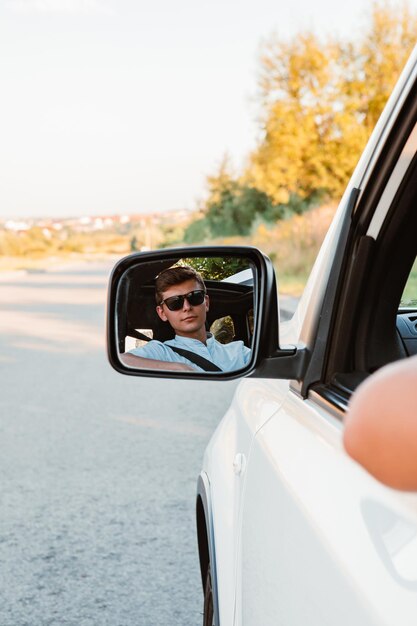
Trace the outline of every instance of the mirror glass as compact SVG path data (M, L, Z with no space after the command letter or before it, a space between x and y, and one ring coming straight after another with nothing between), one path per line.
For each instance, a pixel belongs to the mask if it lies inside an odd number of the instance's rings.
M117 293L116 322L119 357L123 364L131 368L217 374L223 372L237 371L247 367L250 363L255 314L254 287L256 274L249 259L236 256L197 257L173 257L154 260L140 259L124 273L120 280Z

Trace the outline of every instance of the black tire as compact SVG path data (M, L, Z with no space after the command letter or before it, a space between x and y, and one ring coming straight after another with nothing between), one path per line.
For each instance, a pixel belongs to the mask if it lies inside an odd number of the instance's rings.
M207 569L205 586L204 593L204 605L203 622L203 626L214 626L214 611L213 594L211 573L210 562Z

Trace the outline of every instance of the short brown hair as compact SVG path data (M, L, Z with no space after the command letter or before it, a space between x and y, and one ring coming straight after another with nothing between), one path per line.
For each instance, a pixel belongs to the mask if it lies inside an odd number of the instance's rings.
M205 292L205 285L202 276L193 268L189 266L175 266L162 271L157 277L155 283L155 296L157 305L159 305L163 299L163 294L168 288L189 280L195 280Z

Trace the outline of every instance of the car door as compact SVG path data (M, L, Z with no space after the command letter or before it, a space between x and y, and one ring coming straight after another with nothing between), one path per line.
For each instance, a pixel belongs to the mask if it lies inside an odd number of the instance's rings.
M295 624L324 625L373 625L414 624L417 608L417 497L392 491L380 485L347 457L341 446L342 421L323 408L313 399L305 400L301 412L298 398L290 396L287 401L257 434L252 447L245 487L242 520L238 597L236 624L258 625L261 616L263 625Z
M404 314L399 308L402 293L417 254L417 129L417 103L414 68L410 72L391 101L391 105L355 175L330 237L334 243L325 247L308 289L306 314L299 319L298 344L305 343L311 354L304 378L289 385L283 381L264 381L263 391L258 380L257 393L273 397L277 409L254 435L247 462L241 514L236 587L235 624L273 626L307 624L311 626L414 625L417 613L417 495L398 492L382 486L346 455L342 446L343 418L351 395L362 380L385 364L412 354L401 334L399 320ZM308 309L308 298L316 297L318 314L314 317ZM253 396L256 390L246 383L244 392ZM315 289L321 295L311 296Z

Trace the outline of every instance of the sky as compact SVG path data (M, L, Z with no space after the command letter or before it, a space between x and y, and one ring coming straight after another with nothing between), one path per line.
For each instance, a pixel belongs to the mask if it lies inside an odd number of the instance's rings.
M304 30L350 38L366 29L372 0L351 0L341 3L325 0L155 0L0 0L0 218L57 217L143 213L196 208L206 194L206 177L215 172L226 153L238 171L259 137L258 113L256 102L258 62L261 43L274 33L280 38L289 38ZM409 6L417 10L417 0L410 0Z

